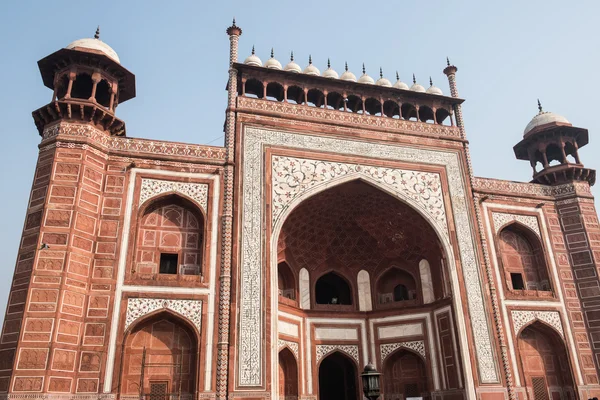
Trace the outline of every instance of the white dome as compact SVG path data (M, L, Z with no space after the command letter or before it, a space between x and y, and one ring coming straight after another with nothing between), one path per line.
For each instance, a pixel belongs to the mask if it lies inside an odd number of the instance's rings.
M396 72L396 76L397 80L394 84L393 87L397 89L408 90L410 90L409 89L408 85L400 80L398 72Z
M312 58L309 54L309 65L304 69L303 73L309 75L311 75L320 76L321 74L318 68L315 67L312 63Z
M330 64L330 60L328 58L328 62L327 64L328 68L323 72L323 77L334 79L338 79L339 77L337 72L331 68Z
M348 70L348 66L346 61L345 66L345 72L341 75L340 79L346 81L350 81L355 82L357 81L356 77L353 73Z
M426 93L430 94L439 95L443 95L443 93L441 89L433 85L431 77L430 78L430 86L426 91Z
M107 44L102 41L98 38L83 38L75 41L66 46L66 49L87 49L101 52L102 53L118 63L120 63L120 60L116 52ZM96 36L99 36L99 32L97 30Z
M262 67L262 62L259 57L255 55L255 50L254 46L253 46L251 55L244 60L244 64L254 66Z
M301 73L302 71L301 67L296 63L294 61L293 51L291 52L290 61L284 68L285 71L296 73Z
M416 83L416 79L414 73L413 76L413 84L410 88L411 91L420 92L426 92L425 88L421 85Z
M525 135L535 128L543 125L556 122L570 125L570 123L565 117L551 112L544 112L538 99L539 113L535 116L533 118L526 127L524 131L524 135Z
M271 53L271 58L266 61L264 67L271 69L283 70L280 62L274 58L274 52L272 48Z
M374 84L374 80L370 76L366 74L366 72L364 64L363 65L363 73L358 79L358 83L369 84Z
M379 86L387 87L391 87L392 86L390 81L387 79L383 77L382 69L380 67L380 77L376 82L375 84Z

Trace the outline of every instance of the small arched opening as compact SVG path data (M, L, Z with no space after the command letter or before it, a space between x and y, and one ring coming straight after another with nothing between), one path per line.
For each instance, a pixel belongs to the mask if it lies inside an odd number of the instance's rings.
M344 99L342 95L336 92L329 92L327 95L327 107L328 109L339 110L343 110L344 106Z
M391 100L386 100L383 105L384 114L389 118L400 119L400 106L395 102Z
M278 284L279 296L292 300L296 300L296 290L295 279L291 269L287 263L284 261L278 264Z
M284 97L284 89L282 85L280 83L276 82L269 82L267 85L266 99L273 101L277 101L279 102L283 101Z
M58 78L57 85L56 95L58 100L65 98L68 92L69 80L67 74L63 74Z
M363 104L362 100L359 96L353 95L349 95L348 97L347 95L347 100L346 104L347 110L354 113L363 114Z
M296 359L291 351L285 346L279 353L279 398L287 400L297 399L298 393L298 369Z
M430 398L427 369L426 365L420 356L410 351L404 349L400 349L388 357L384 362L383 375L383 391L385 399L405 399L413 397L422 397L424 400Z
M325 102L325 97L322 91L321 91L317 89L310 89L307 93L307 105L311 106L312 107L322 108L324 106Z
M381 102L377 99L373 98L367 98L365 101L365 109L368 115L381 116L382 114Z
M249 97L262 99L264 96L264 86L262 82L256 79L252 78L246 81L244 87L244 92L246 97Z
M347 281L335 272L329 272L318 279L315 285L315 300L316 304L352 305L352 294L350 286Z
M505 276L505 287L510 291L535 290L548 292L552 291L549 276L542 244L536 234L516 223L513 223L503 228L499 235L500 251L502 264Z
M93 82L92 77L86 73L79 73L76 78L72 85L71 94L71 98L83 99L88 100L92 96Z
M421 122L431 123L435 123L433 110L430 107L426 106L420 106L419 109L419 118Z
M402 116L404 120L414 121L418 121L417 116L417 110L415 106L411 104L407 103L403 103L401 107Z
M553 166L562 164L563 162L563 157L562 152L560 148L557 144L552 143L547 146L545 152L546 150L546 155L549 166Z
M564 145L564 150L567 157L567 162L570 163L578 163L577 159L578 157L577 150L573 143L571 142L566 142Z
M437 124L441 125L450 126L452 125L451 115L449 111L444 108L438 108L435 113Z
M356 400L359 396L358 390L359 386L357 382L357 370L355 364L350 358L343 354L337 351L328 355L320 362L319 369L319 399L334 400Z
M298 86L289 86L287 89L287 102L293 104L304 104L304 92L302 88Z
M413 275L403 269L396 267L392 267L380 276L376 285L377 301L378 304L382 304L402 302L406 302L412 304L416 302L418 297L417 290L417 283Z
M536 321L522 330L518 337L518 349L520 361L521 378L533 400L556 399L568 400L575 399L572 375L568 355L563 340L556 331L543 323Z
M110 106L111 90L111 86L106 79L102 79L97 85L96 89L95 98L98 103L103 106L107 108Z

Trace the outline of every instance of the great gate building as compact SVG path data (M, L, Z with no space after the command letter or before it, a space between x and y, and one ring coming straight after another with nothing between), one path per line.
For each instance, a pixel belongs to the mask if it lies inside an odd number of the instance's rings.
M540 107L513 151L534 169L530 184L473 176L457 87L455 65L446 65L450 96L435 87L372 78L364 72L358 78L347 69L340 76L329 66L322 74L312 62L303 70L293 59L284 67L272 56L263 64L255 53L238 63L238 39L243 31L234 24L226 30L231 42L224 147L127 138L125 123L116 116L117 105L135 97L135 76L121 65L117 54L98 37L78 40L38 62L44 84L53 91L51 101L32 113L42 141L0 342L0 390L12 399L286 399L362 399L359 374L369 361L382 373L383 399L506 400L586 399L600 394L600 286L597 263L600 252L600 227L590 190L596 172L583 166L578 149L588 143L588 131Z

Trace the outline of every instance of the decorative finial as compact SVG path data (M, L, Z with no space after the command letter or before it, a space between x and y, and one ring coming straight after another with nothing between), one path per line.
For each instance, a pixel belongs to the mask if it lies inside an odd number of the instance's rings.
M416 84L416 78L414 72L413 75L413 84Z
M100 28L98 24L94 37L95 39L99 39L100 37Z
M254 55L255 55L255 46L253 45L251 54Z
M348 65L346 60L345 65L345 71L348 71Z
M363 74L366 74L365 64L363 62L362 66L362 70Z
M274 58L274 50L272 47L271 52L271 58Z
M292 50L291 52L290 61L294 61L294 54Z
M430 75L430 86L433 86L432 79Z
M380 78L383 78L382 68L380 66Z
M542 113L543 111L543 109L539 99L537 100L539 112Z
M399 74L397 70L396 73L396 79L399 80L401 80L399 78Z
M328 58L327 65L328 68L330 68L330 58Z
M309 65L312 65L312 57L309 53Z
M236 27L236 22L235 17L233 17L232 26L235 27Z
M447 59L447 66L450 66L450 62L448 56Z

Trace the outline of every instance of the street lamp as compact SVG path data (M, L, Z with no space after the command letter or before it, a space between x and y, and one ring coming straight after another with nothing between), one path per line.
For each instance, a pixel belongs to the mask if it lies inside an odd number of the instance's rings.
M365 396L370 400L374 400L378 399L381 393L380 384L380 378L381 374L377 372L375 366L369 363L365 367L361 375L363 386L363 391Z

